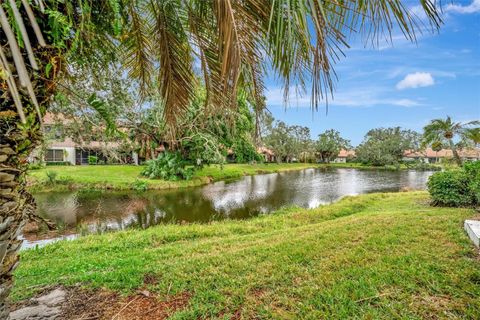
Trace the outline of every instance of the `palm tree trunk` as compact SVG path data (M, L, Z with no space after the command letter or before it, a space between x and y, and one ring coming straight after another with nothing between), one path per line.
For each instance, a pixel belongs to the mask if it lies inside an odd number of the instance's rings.
M11 291L13 283L13 273L19 262L18 252L21 246L21 240L18 239L26 222L34 213L34 199L26 190L26 173L28 165L28 158L32 151L42 142L42 131L39 117L27 93L21 89L20 94L25 115L28 120L28 124L22 125L16 108L9 95L0 95L0 319L7 319L9 314L8 301L7 299ZM39 97L40 111L43 117L46 110L46 105L55 87L47 80L33 78L35 95ZM42 56L47 62L51 60L55 52L45 49L39 49L44 51L37 56ZM40 67L39 73L44 74L45 64L38 60ZM51 77L55 76L52 71ZM8 54L8 59L12 56ZM16 84L20 88L20 83Z
M458 166L462 166L462 161L459 155L454 143L453 144L453 140L450 139L449 142L450 147L452 151L454 159Z
M7 319L9 312L7 299L10 293L13 282L13 272L18 264L19 259L18 254L21 244L21 240L17 240L27 220L28 216L33 209L33 199L29 193L25 191L26 181L26 172L27 162L25 148L21 154L16 150L21 150L21 145L19 145L23 140L18 141L5 138L15 136L11 132L5 133L3 127L2 118L0 122L2 126L0 145L0 319Z

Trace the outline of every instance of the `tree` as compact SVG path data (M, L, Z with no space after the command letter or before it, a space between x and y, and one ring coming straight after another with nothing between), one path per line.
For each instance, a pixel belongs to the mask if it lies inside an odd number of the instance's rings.
M362 162L371 164L375 166L388 165L396 165L402 160L405 150L418 150L419 133L409 130L403 130L399 127L395 127L391 128L379 128L370 130L366 135L362 143L357 147L356 151L358 159Z
M277 161L280 162L284 161L288 162L292 159L294 154L295 148L292 137L290 134L290 127L282 121L277 121L270 131L269 135L264 138L264 141L267 147L269 147L275 154Z
M318 141L316 141L315 146L315 150L321 162L325 162L328 163L336 158L342 149L350 149L351 147L350 141L342 138L339 132L333 129L330 129L319 135Z
M295 138L296 143L295 143L297 151L296 152L296 158L300 161L306 162L307 158L309 158L309 154L311 153L311 146L312 142L311 138L310 129L307 127L299 126L295 126L294 129Z
M86 1L36 0L32 6L28 0L8 0L0 3L0 87L5 88L0 95L0 160L2 164L0 192L1 229L0 318L7 318L9 312L5 301L12 284L12 271L17 266L19 242L16 238L25 223L26 213L32 209L32 198L25 190L25 175L27 158L42 139L41 120L58 88L58 79L67 76L72 63L89 66L93 72L112 64L122 64L131 78L136 80L140 96L144 98L153 92L157 92L164 102L163 116L171 131L175 130L177 121L183 116L193 98L199 74L207 90L206 104L209 108L226 110L235 107L237 89L243 86L259 107L263 104L262 75L267 60L282 80L288 99L288 87L295 85L304 92L306 80L312 80L312 106L317 109L323 95L334 87L333 64L348 45L348 35L357 30L373 43L398 25L409 40L414 40L420 21L400 0L377 0L333 2L299 0L293 1L279 0L214 1L194 0L151 1L113 0ZM441 22L435 0L420 0L421 4L432 26L437 28ZM100 103L90 103L91 107L98 110L104 117ZM195 58L200 62L199 72L194 67Z
M302 160L305 153L309 151L310 139L310 132L309 128L296 125L290 126L281 121L277 121L269 130L269 134L264 139L264 144L274 152L278 162L290 162L296 159Z
M478 147L479 144L480 146L480 128L478 127L474 128L470 128L465 130L463 134L463 139L467 141L467 145L469 141L470 142L476 147Z
M458 152L457 148L459 145L454 142L454 138L461 138L472 133L471 131L467 131L470 126L479 125L480 121L472 121L464 123L452 121L451 117L449 116L445 119L434 119L429 124L424 127L423 142L424 145L437 145L448 146L452 151L456 163L460 166L463 164Z

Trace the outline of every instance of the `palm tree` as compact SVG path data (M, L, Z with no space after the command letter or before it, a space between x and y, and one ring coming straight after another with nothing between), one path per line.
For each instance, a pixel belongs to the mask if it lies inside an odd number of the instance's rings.
M257 104L256 109L260 112L264 104L262 76L267 67L273 69L283 81L286 100L292 84L305 91L305 83L311 79L312 107L316 109L326 95L332 93L335 77L333 65L348 46L349 36L354 33L365 35L366 41L374 44L386 34L387 41L393 29L398 28L410 41L415 41L415 31L420 29L422 23L401 0L347 0L341 1L291 0L97 0L62 1L58 0L0 0L0 252L0 319L8 316L6 300L12 286L12 273L18 263L19 235L29 213L33 210L33 201L25 189L27 158L42 139L41 120L62 79L76 66L89 67L93 80L96 70L120 63L137 82L142 97L146 98L153 92L160 95L165 105L164 118L172 131L188 107L199 77L207 89L206 107L216 112L235 107L237 89L242 87ZM435 0L419 0L433 29L438 28L441 22ZM100 102L85 101L107 120L110 116Z
M452 121L451 117L448 115L446 119L434 119L427 125L424 128L423 144L426 145L438 146L441 145L447 145L452 151L456 163L460 166L462 165L462 161L459 155L457 150L457 146L454 141L456 137L460 138L469 130L469 126L476 125L480 124L480 121L472 121L464 123L460 122L456 122Z
M470 128L465 130L463 134L464 139L473 143L473 144L476 148L479 144L480 146L480 128L478 127L474 127L476 128Z

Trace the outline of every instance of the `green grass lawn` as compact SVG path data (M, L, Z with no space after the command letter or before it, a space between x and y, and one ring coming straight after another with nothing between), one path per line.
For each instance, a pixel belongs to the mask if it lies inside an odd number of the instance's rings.
M319 166L315 164L292 163L294 164L227 164L223 166L217 165L212 165L204 168L196 172L193 179L186 181L167 181L159 179L148 179L140 175L144 166L122 165L75 166L49 166L42 169L29 171L29 180L30 186L33 191L42 190L77 189L81 188L100 189L116 189L121 190L128 189L132 189L137 180L143 181L148 185L148 189L162 189L177 188L203 185L213 181L237 178L246 175L252 175L258 173L264 173L303 169ZM47 171L57 172L57 182L54 186L47 183Z
M294 208L244 221L230 221L216 222L206 225L169 225L153 227L142 231L131 230L108 234L87 236L75 241L54 244L41 249L22 252L20 265L15 273L16 281L13 296L15 300L27 298L46 286L80 284L90 288L105 288L127 295L144 286L143 280L146 274L153 275L158 280L147 287L161 299L187 292L191 296L186 308L173 314L171 319L227 319L239 314L245 319L430 319L449 318L480 319L480 261L478 253L462 229L463 220L475 215L474 210L430 207L428 195L424 192L414 193L374 194L345 198L337 203L312 210Z

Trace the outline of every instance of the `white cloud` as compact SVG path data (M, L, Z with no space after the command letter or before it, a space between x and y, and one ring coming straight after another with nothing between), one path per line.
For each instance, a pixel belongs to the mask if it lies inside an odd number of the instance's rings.
M329 106L335 106L352 107L365 108L382 105L387 106L411 107L422 106L423 104L417 101L411 99L391 97L391 89L376 86L372 87L354 88L346 90L339 90L335 92L333 99L329 96L328 103ZM267 103L268 106L283 106L283 92L281 88L268 88L266 93ZM311 102L309 93L302 96L296 96L292 94L289 101L289 105L293 107L311 107ZM294 90L289 91L293 93Z
M422 105L416 101L409 99L397 99L399 100L394 100L393 99L392 104L399 106L408 107L412 107Z
M397 83L396 88L400 90L411 88L425 87L434 85L435 81L431 74L430 73L422 72L414 72L416 73L411 73L407 75L404 79Z
M445 9L445 11L463 14L477 13L480 12L480 0L473 0L471 4L464 6L465 5L455 4L448 4Z

